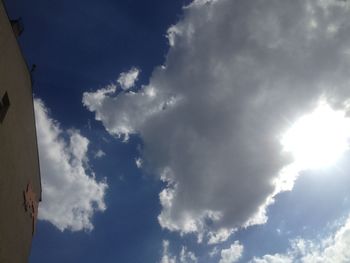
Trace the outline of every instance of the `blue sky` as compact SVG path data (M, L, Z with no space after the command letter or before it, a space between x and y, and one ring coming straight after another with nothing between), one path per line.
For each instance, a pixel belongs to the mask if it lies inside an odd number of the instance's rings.
M43 186L43 200L40 206L37 232L33 240L30 262L157 262L161 263L306 262L349 262L350 203L348 142L350 137L349 112L350 21L348 17L350 9L346 1L233 1L225 0L167 1L62 1L17 1L5 1L10 18L22 17L25 29L19 41L28 65L36 64L38 68L33 72L36 116ZM299 128L288 147L281 142L286 131ZM299 119L304 118L312 125L297 126Z
M62 233L49 223L39 220L38 231L33 243L31 262L98 262L113 262L117 259L121 262L141 262L146 258L153 263L160 257L162 233L156 219L160 209L158 195L161 184L151 178L143 176L135 164L136 148L141 142L136 138L125 144L109 136L98 122L94 121L91 114L81 105L82 93L87 90L94 90L114 80L122 72L135 65L143 69L138 83L146 82L154 66L162 63L168 47L165 35L167 27L176 22L181 15L182 2L170 1L156 1L151 5L137 1L106 1L102 2L90 1L79 2L65 1L47 2L7 1L6 5L11 18L22 17L26 29L19 40L28 64L36 64L37 68L34 74L34 94L45 101L46 105L51 109L51 116L60 122L63 128L77 128L93 142L91 146L91 154L101 148L109 157L98 160L90 159L97 178L107 177L109 188L105 200L108 207L107 213L96 214L93 219L95 228L91 233L66 231ZM90 121L92 129L87 128ZM102 139L107 137L107 143Z

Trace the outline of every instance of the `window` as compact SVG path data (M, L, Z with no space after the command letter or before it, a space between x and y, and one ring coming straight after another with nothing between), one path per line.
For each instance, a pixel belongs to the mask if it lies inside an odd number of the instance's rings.
M0 102L0 123L2 123L5 118L7 112L10 105L10 102L9 97L7 92L6 91Z

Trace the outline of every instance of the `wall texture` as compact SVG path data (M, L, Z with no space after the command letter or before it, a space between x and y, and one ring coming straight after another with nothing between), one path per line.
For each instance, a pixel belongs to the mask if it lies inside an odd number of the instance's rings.
M38 157L33 104L30 74L22 55L2 2L0 0L0 102L7 91L10 103L8 110L3 120L0 124L0 262L8 263L27 262L29 256L33 231L33 208L35 211L35 202L25 202L25 197L31 197L38 201L41 197L40 175ZM33 190L25 194L29 184L32 186Z

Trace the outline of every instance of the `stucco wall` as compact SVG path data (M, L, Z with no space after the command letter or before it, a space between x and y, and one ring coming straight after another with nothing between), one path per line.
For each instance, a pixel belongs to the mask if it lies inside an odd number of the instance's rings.
M27 262L30 251L32 236L32 219L27 211L25 211L23 190L25 191L28 183L31 181L38 200L41 192L35 127L31 83L29 72L22 55L13 32L2 2L0 0L0 100L7 91L10 101L10 106L6 115L2 123L0 123L0 262L12 263L13 262Z

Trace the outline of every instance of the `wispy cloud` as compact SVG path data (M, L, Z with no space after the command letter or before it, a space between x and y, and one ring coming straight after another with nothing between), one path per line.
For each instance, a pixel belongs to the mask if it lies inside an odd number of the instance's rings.
M309 263L331 263L335 262L340 263L345 263L350 261L350 254L349 250L350 244L350 216L346 222L337 229L334 233L323 239L317 240L305 240L300 238L292 240L290 247L286 253L274 254L268 254L258 258L257 256L250 261L252 263L290 263L294 262Z
M106 154L103 150L99 149L95 154L95 156L94 154L95 158L99 159L105 156Z
M167 240L163 240L163 248L162 257L160 263L196 263L199 261L198 260L195 254L187 249L187 247L183 246L182 247L180 252L178 256L174 256L170 251L169 245L170 247L170 242Z

